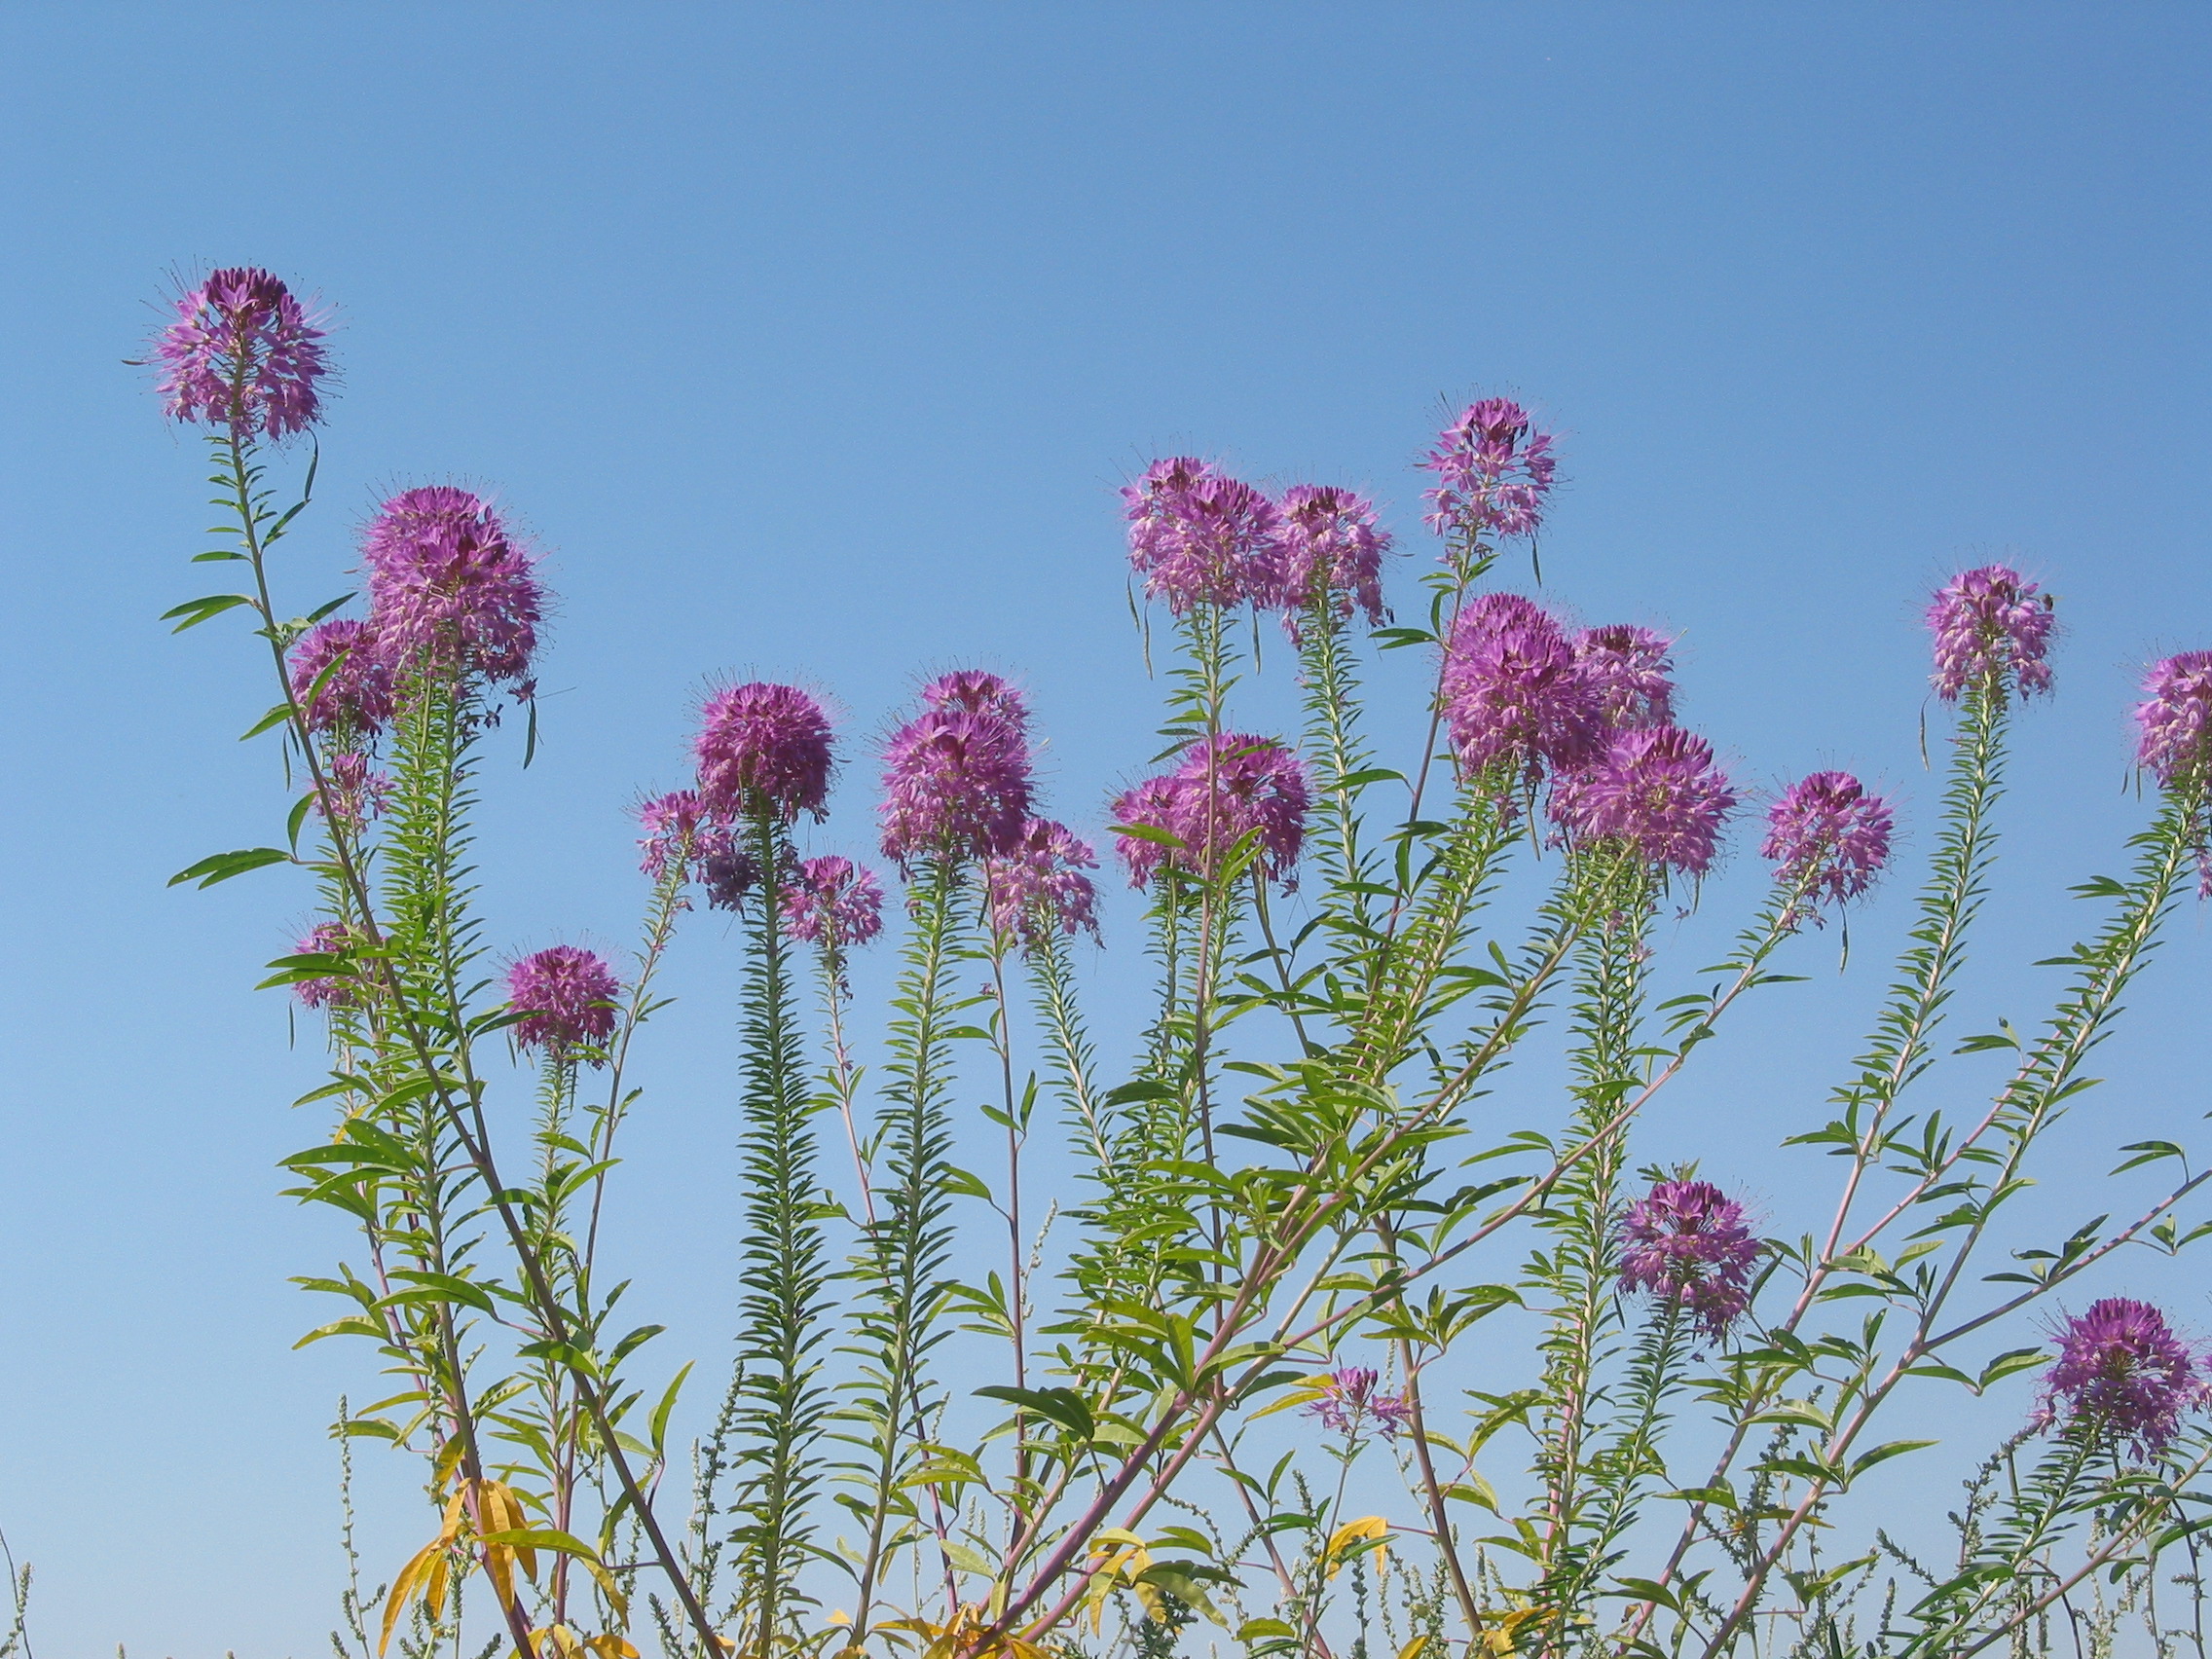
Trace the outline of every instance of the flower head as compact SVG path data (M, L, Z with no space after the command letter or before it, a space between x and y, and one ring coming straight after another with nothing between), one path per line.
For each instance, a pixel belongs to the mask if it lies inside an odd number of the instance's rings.
M1137 483L1124 487L1131 566L1145 576L1148 596L1164 599L1177 615L1199 604L1233 607L1247 602L1273 604L1281 589L1282 527L1280 511L1261 492L1190 457L1154 461Z
M324 332L277 277L257 268L225 268L175 301L176 319L164 328L153 348L161 369L156 387L170 417L181 422L233 426L240 435L256 432L279 440L316 424L320 408L316 386L329 370Z
M1019 690L1002 677L985 670L966 670L947 673L922 686L920 695L926 707L934 709L957 709L978 714L993 715L1011 721L1017 729L1026 730L1029 716L1027 706Z
M295 981L292 988L296 998L305 1006L317 1009L344 1009L355 1007L358 1001L356 981L350 977L317 977ZM342 955L354 943L353 935L345 924L331 919L317 924L294 945L294 955Z
M1893 830L1893 813L1884 798L1867 793L1859 780L1847 773L1823 771L1810 775L1791 786L1768 811L1769 831L1762 848L1763 856L1778 865L1778 878L1790 887L1801 889L1812 911L1825 902L1840 903L1864 894L1888 860Z
M368 624L360 620L333 618L313 626L294 643L287 653L288 676L293 695L301 704L311 730L338 730L360 737L374 734L390 719L392 708L390 670Z
M842 857L831 855L804 861L780 893L783 932L788 939L816 943L836 950L867 942L880 933L883 891L870 871Z
M392 668L479 676L494 682L527 682L545 599L529 555L489 501L454 486L430 486L405 491L385 502L363 533L362 551L372 605L371 627Z
M1264 877L1288 886L1303 844L1304 825L1312 799L1303 761L1278 740L1242 733L1223 733L1192 745L1174 772L1138 784L1116 800L1113 810L1118 824L1160 830L1176 838L1173 847L1143 836L1121 834L1116 840L1134 886L1144 887L1163 866L1212 878L1226 856L1248 836L1254 837L1256 867Z
M2131 1440L2140 1456L2155 1456L2173 1437L2185 1413L2204 1403L2208 1393L2202 1359L2171 1330L2161 1311L2147 1303L2108 1297L2067 1322L2060 1335L2058 1357L2045 1375L2041 1420L2047 1424L2066 1417Z
M1421 465L1437 474L1439 483L1423 493L1433 509L1425 520L1437 534L1473 543L1491 536L1531 535L1536 530L1556 473L1552 434L1532 430L1526 411L1508 399L1494 398L1475 402L1445 429Z
M1272 600L1283 608L1285 625L1294 640L1301 637L1302 619L1313 605L1326 603L1334 615L1347 619L1357 608L1371 625L1379 625L1388 616L1382 596L1382 560L1392 544L1390 535L1377 526L1373 503L1347 490L1330 486L1296 485L1287 490L1280 504L1281 531L1280 590Z
M1672 678L1671 641L1650 630L1626 623L1583 630L1575 637L1572 647L1577 667L1589 688L1599 716L1607 728L1615 730L1669 724L1672 720L1675 686Z
M2144 681L2145 699L2134 712L2139 730L2138 764L2153 773L2162 787L2170 787L2203 778L2212 766L2212 651L2194 651L2168 657L2156 664Z
M1470 777L1502 760L1531 781L1546 767L1570 768L1590 760L1603 749L1604 733L1597 697L1558 623L1532 603L1515 594L1492 593L1469 602L1455 620L1447 645L1441 682L1444 711L1462 772Z
M637 817L644 833L639 840L642 871L658 881L680 857L687 866L698 856L702 835L711 832L708 813L695 792L676 792L645 800L637 809Z
M819 704L805 692L792 685L753 682L723 690L708 700L693 749L698 762L698 794L711 817L733 818L763 812L787 824L803 812L824 817L832 763L830 721Z
M1705 740L1669 725L1619 732L1601 760L1559 781L1549 805L1553 817L1575 836L1616 839L1630 844L1647 862L1694 875L1706 874L1716 853L1720 828L1738 798Z
M2001 691L2008 681L2023 695L2049 691L2052 674L2046 660L2053 628L2052 599L2007 566L1993 565L1963 572L1936 593L1925 615L1934 636L1934 684L1940 698L1954 702L1969 686L1987 684Z
M373 769L368 755L356 750L342 751L329 757L325 774L326 792L317 808L348 832L358 833L370 820L381 815L393 787L389 777Z
M513 1027L516 1043L525 1049L542 1049L557 1056L581 1046L604 1044L613 1033L615 1023L614 1001L622 988L610 967L595 953L577 946L556 945L516 960L507 973L509 1006L523 1016Z
M1318 1393L1301 1409L1319 1419L1328 1430L1351 1438L1371 1421L1385 1440L1392 1439L1411 1421L1411 1408L1403 1395L1380 1391L1378 1372L1371 1368L1345 1365L1319 1379Z
M1095 885L1085 872L1097 866L1093 848L1057 822L1031 818L1012 852L985 861L985 896L994 930L1034 951L1054 935L1098 934Z
M988 858L1012 852L1030 814L1032 785L1028 748L1021 725L1001 712L950 706L929 708L895 732L885 748L884 799L879 811L883 851L905 870L928 859Z
M1750 1304L1750 1275L1761 1249L1742 1206L1710 1183L1690 1179L1656 1182L1646 1195L1629 1203L1621 1224L1623 1291L1647 1293L1678 1305L1713 1341L1719 1341Z

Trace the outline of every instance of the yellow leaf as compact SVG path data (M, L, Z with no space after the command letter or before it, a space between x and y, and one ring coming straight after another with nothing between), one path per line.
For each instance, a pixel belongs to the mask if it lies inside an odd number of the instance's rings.
M1328 1393L1334 1382L1333 1373L1322 1373L1295 1383L1283 1397L1248 1415L1248 1420L1291 1409L1313 1404Z
M1427 1644L1428 1639L1424 1633L1414 1637L1399 1652L1398 1659L1419 1659Z
M1372 1539L1376 1571L1381 1572L1386 1550L1385 1540L1390 1530L1389 1524L1381 1517L1369 1516L1344 1524L1331 1535L1324 1554L1329 1562L1328 1576L1333 1578L1341 1568L1346 1556L1364 1542Z
M418 1582L426 1572L432 1560L440 1557L449 1542L446 1533L442 1533L426 1545L405 1564L394 1578L388 1592L379 1645L380 1656L387 1649L393 1629L403 1609L416 1592Z

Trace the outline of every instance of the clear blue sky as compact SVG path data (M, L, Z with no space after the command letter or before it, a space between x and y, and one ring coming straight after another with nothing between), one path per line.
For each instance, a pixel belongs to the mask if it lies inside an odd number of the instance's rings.
M835 694L857 754L926 667L980 660L1023 675L1051 735L1058 807L1095 828L1102 792L1144 758L1150 697L1125 621L1112 486L1156 452L1191 446L1264 477L1366 484L1422 558L1412 473L1442 394L1512 390L1560 430L1565 474L1544 571L1560 604L1680 632L1688 714L1754 783L1840 762L1896 786L1923 830L1921 593L1960 564L2008 555L2062 596L2061 696L2026 722L2005 900L1965 1018L2028 1017L2043 979L2000 968L2066 942L2061 884L2109 866L2138 809L2122 793L2127 694L2155 651L2212 644L2206 390L2211 14L2199 5L902 6L17 4L0 13L0 516L10 601L0 614L0 923L13 989L0 1007L0 1528L38 1565L41 1651L265 1659L321 1651L338 1589L331 1405L372 1387L359 1353L288 1346L321 1313L283 1280L325 1268L344 1240L277 1197L273 1161L316 1132L283 1106L315 1073L313 1037L288 1052L281 1002L246 989L308 900L276 876L193 895L162 881L206 851L267 840L281 809L268 752L232 741L268 698L220 624L172 642L153 618L197 588L200 452L163 429L133 356L167 267L260 262L335 304L346 382L325 439L324 506L295 545L302 607L342 590L350 529L386 485L455 475L495 486L540 536L560 595L539 763L496 772L485 890L501 943L627 940L639 899L623 808L641 788L676 784L692 697L719 670L806 677ZM727 942L717 920L688 936L633 1148L635 1266L677 1348L719 1367L727 1283ZM1808 1172L1766 1149L1807 1116L1896 937L1897 893L1856 926L1854 974L1779 997L1652 1125L1649 1153L1698 1151L1790 1220ZM2114 1141L2199 1126L2205 940L2193 912L2075 1125L2086 1171ZM420 1541L399 1468L366 1458L372 1574ZM1682 941L1680 967L1746 903L1756 861L1741 855ZM868 766L859 763L824 846L864 844ZM2164 1290L2201 1332L2212 1310L2187 1282L2131 1266L2112 1283Z

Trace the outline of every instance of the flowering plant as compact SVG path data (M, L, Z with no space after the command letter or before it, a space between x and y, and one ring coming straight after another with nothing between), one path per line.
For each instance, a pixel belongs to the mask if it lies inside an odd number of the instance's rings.
M1108 1058L1086 1027L1077 940L1099 935L1094 844L1043 811L1027 700L1001 676L962 670L932 681L881 749L880 868L804 846L828 815L837 735L819 698L789 684L722 688L701 710L692 785L640 808L645 920L628 963L560 944L493 969L467 865L481 756L533 698L544 595L534 555L496 501L445 485L395 494L361 535L366 614L289 613L275 598L280 545L311 502L314 452L288 505L273 470L320 424L327 348L315 317L264 271L222 271L185 296L157 346L169 415L206 427L232 542L200 555L243 580L170 612L181 629L242 610L279 699L263 719L304 780L279 844L216 855L179 873L203 885L281 865L313 884L317 919L270 977L328 1021L330 1131L286 1161L299 1196L358 1229L351 1260L305 1282L341 1309L310 1336L364 1342L395 1385L340 1429L421 1457L434 1500L425 1543L373 1595L348 1594L342 1651L461 1654L475 1593L518 1655L726 1654L1164 1655L1199 1638L1264 1657L1397 1652L1963 1654L2036 1643L2053 1617L2143 1605L2204 1524L2205 1357L2151 1305L2109 1295L2043 1334L2129 1244L2178 1252L2206 1231L2183 1212L2203 1180L2168 1142L2130 1144L2131 1219L2075 1227L1980 1273L2162 930L2207 858L2212 690L2205 652L2161 661L2147 681L2138 761L2157 796L2127 873L2079 890L2102 910L2042 1024L1966 1040L2009 1067L1981 1112L1960 1120L1922 1101L1994 873L1994 823L2016 707L2051 689L2052 602L2005 567L1965 572L1934 600L1934 689L1958 711L1915 921L1855 1064L1789 1137L1839 1172L1832 1210L1786 1231L1697 1169L1637 1166L1636 1123L1816 928L1889 873L1892 805L1841 771L1796 782L1765 810L1772 885L1702 989L1667 996L1655 924L1714 866L1746 800L1707 740L1678 726L1669 641L1629 624L1576 630L1530 599L1488 587L1504 544L1537 534L1555 478L1554 440L1504 398L1474 403L1423 462L1440 554L1419 623L1388 622L1385 534L1370 501L1333 485L1269 493L1191 457L1160 461L1124 491L1130 565L1175 630L1160 771L1119 793L1105 829L1143 908L1155 1011L1134 1052ZM690 1367L664 1368L601 1270L603 1209L658 972L699 896L741 922L738 1361L683 1493L669 1428ZM1914 1389L1983 1390L2042 1366L2042 1404L1999 1429L1964 1511L1957 1561L1932 1567L1866 1510L1878 1468L1930 1447L1878 1427ZM1395 764L1367 729L1363 629L1429 664L1428 728ZM1301 731L1241 729L1244 614L1279 614L1295 650ZM850 957L895 931L900 965L878 1042L856 1008ZM1028 1149L1055 1118L1084 1173L1041 1206ZM1504 1069L1544 1041L1546 1010L1563 1011L1564 1090ZM1499 917L1515 866L1541 891L1528 916ZM535 1064L533 1089L507 1085L500 1048Z

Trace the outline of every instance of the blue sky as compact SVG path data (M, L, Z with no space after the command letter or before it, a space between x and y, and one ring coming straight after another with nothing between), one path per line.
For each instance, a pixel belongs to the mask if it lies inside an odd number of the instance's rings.
M170 268L260 262L335 307L345 382L326 433L320 509L292 546L300 608L343 591L350 530L387 486L455 476L493 487L537 535L559 595L538 763L496 771L486 822L485 898L501 942L624 941L640 901L624 809L642 789L674 786L694 699L717 673L805 678L836 698L854 765L823 847L866 847L869 743L925 669L979 661L1022 676L1050 732L1055 806L1083 826L1146 756L1152 698L1125 616L1113 486L1154 454L1190 447L1270 481L1347 481L1373 490L1407 546L1400 598L1427 554L1410 467L1447 397L1512 391L1561 433L1564 483L1544 548L1548 595L1591 620L1638 619L1680 634L1686 715L1753 785L1843 763L1898 789L1908 830L1927 826L1921 596L1961 565L2009 557L2061 596L2060 695L2024 721L2004 893L1963 1019L2028 1016L2047 978L2011 968L2071 939L2061 888L2113 862L2141 808L2125 792L2125 706L2150 656L2212 643L2205 286L2212 18L2194 6L1315 6L18 5L0 11L0 518L12 601L0 614L0 925L16 989L0 1005L0 1528L39 1567L34 1628L46 1652L275 1656L321 1650L339 1587L331 1407L375 1387L356 1353L288 1347L320 1314L284 1278L324 1269L344 1241L277 1197L274 1161L317 1132L283 1105L314 1077L314 1040L250 985L308 902L276 876L196 895L162 883L206 851L268 840L282 811L271 752L233 741L268 700L240 642L216 625L172 642L154 617L193 591L202 466L129 369ZM716 919L688 936L632 1152L634 1265L682 1350L718 1366L727 1282L727 995L736 952ZM1650 1129L1650 1156L1701 1154L1791 1219L1820 1173L1768 1149L1811 1113L1894 941L1902 885L1855 924L1852 976L1822 975L1748 1022ZM2114 1142L2199 1126L2205 938L2193 910L2068 1135L2091 1174ZM423 1528L399 1469L363 1466L364 1536L381 1576ZM1742 911L1758 880L1747 850L1674 941L1679 970ZM2118 1276L2212 1330L2188 1277L2131 1264ZM1409 714L1419 693L1400 660L1383 700Z

